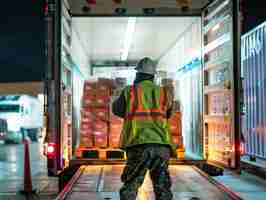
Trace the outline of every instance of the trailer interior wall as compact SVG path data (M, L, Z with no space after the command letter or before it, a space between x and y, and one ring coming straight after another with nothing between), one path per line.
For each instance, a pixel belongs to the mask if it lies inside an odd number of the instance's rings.
M159 68L162 70L167 72L167 77L174 79L176 84L175 91L175 99L181 103L182 121L182 134L184 139L185 147L187 155L194 157L202 157L203 140L202 125L202 73L201 75L202 66L200 61L201 59L201 18L194 18L193 22L178 36L176 41L166 54L161 57L159 61Z
M74 64L75 66L73 72L73 118L72 122L73 122L72 145L73 151L79 145L80 135L80 117L81 99L83 95L83 85L85 80L89 77L91 69L90 60L90 48L86 48L90 45L85 46L83 42L84 35L80 35L83 33L79 31L79 26L90 26L87 24L81 24L83 23L75 18L72 18L72 35L71 48L71 52L73 59ZM88 38L89 38L90 32L89 32L87 33L86 33Z
M266 159L266 104L265 100L266 94L266 71L265 67L266 63L266 23L264 23L259 26L242 37L242 73L244 93L244 97L245 113L243 123L243 132L245 140L245 154L252 156L256 156L260 158Z
M81 21L77 20L69 15L69 4L65 1L63 1L62 6L61 29L61 83L62 87L61 94L61 98L63 103L61 105L62 110L61 115L61 152L63 152L63 160L67 162L72 157L73 151L79 143L80 109L81 105L81 101L83 89L83 84L84 80L88 78L90 73L90 51L89 45L84 42L84 37L79 30L79 26L84 26ZM90 31L88 31L86 36L89 37Z

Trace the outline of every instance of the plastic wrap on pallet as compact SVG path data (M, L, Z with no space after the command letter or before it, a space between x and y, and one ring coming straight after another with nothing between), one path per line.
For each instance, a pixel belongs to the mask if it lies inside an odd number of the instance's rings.
M245 138L245 150L246 154L266 159L266 67L266 23L262 24L253 30L242 37L241 55L242 69L243 82L244 94L245 116L243 133Z

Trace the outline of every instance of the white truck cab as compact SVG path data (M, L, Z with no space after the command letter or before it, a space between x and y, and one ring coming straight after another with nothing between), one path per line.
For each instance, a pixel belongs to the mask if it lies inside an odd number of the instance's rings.
M37 98L27 95L9 95L7 96L0 96L0 118L6 120L8 128L8 133L5 140L8 142L14 142L19 143L22 139L22 138L27 136L33 141L38 141L39 132L43 125L41 104Z

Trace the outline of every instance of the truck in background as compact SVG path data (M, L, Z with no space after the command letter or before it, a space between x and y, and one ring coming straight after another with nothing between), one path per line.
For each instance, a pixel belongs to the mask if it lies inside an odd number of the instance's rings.
M43 117L42 108L40 101L35 97L27 95L8 95L6 96L0 96L0 118L7 120L7 133L5 137L5 142L20 143L25 137L29 137L33 141L37 141L40 136L43 125L42 115Z
M1 119L0 117L0 143L4 143L6 135L7 135L7 121L5 119Z

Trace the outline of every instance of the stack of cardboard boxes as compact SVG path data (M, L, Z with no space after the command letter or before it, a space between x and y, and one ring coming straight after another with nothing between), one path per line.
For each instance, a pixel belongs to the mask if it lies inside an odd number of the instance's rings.
M111 105L114 100L119 97L122 91L125 87L127 83L126 79L118 78L114 80L106 79L98 79L98 81L86 81L84 85L84 90L82 102L81 118L80 141L80 149L85 148L110 148L115 149L119 148L119 144L120 136L123 126L123 119L116 116L112 113L111 109ZM178 102L175 102L174 108L174 112L172 116L169 120L169 126L172 136L172 141L177 145L179 149L183 149L183 143L181 123L181 114L179 110ZM162 81L162 86L169 90L173 92L174 87L172 79L166 79ZM173 96L173 93L169 94Z
M110 99L112 88L112 81L107 79L98 79L97 82L86 81L84 85L84 90L82 102L81 118L80 143L80 147L87 147L106 148L108 145L108 137L109 125L110 113L109 111Z

